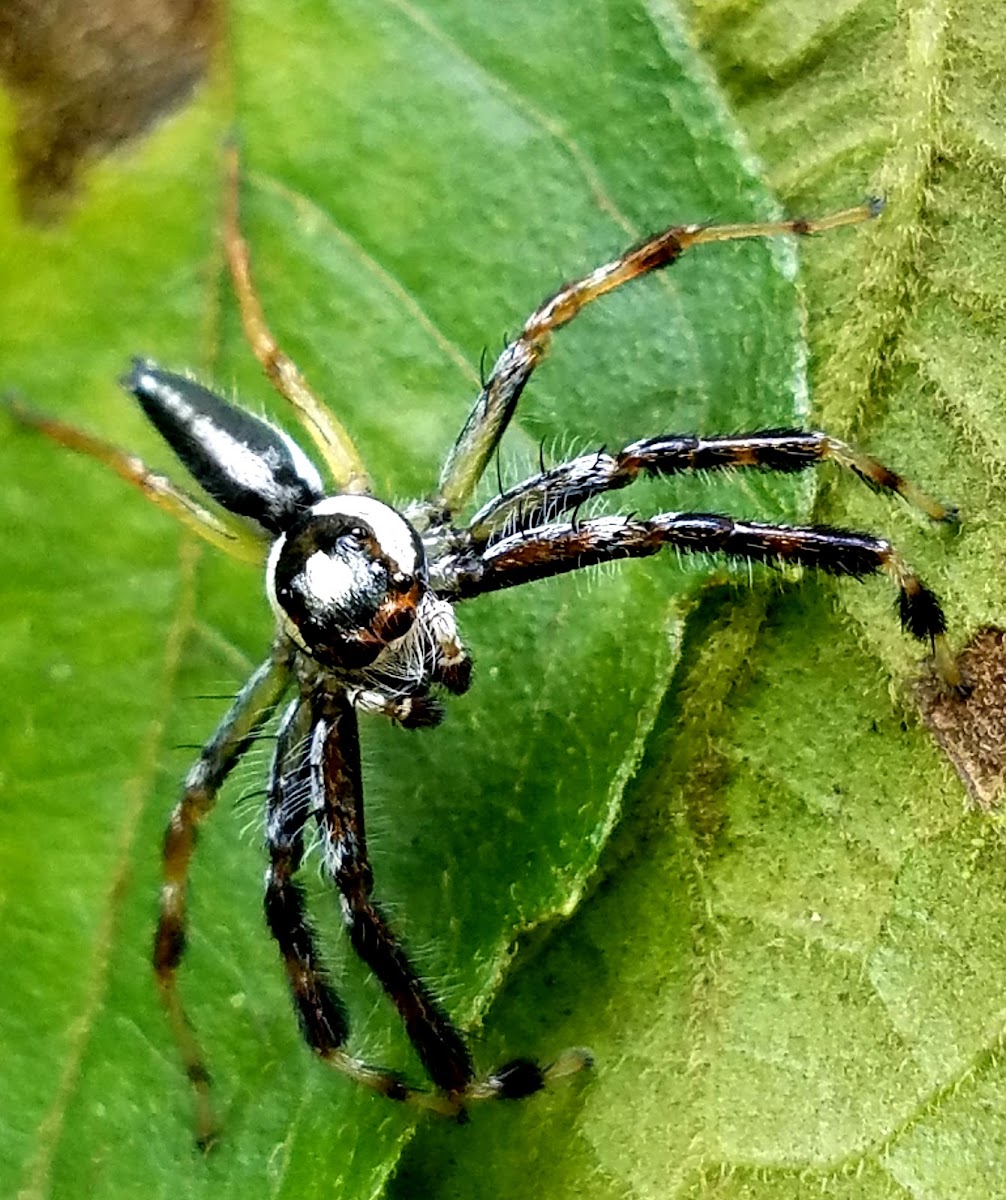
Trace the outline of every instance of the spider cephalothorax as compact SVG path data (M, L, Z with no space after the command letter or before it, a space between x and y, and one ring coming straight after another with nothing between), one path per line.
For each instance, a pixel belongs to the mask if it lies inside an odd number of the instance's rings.
M267 589L272 606L285 631L306 652L329 668L354 670L371 666L387 647L405 637L413 627L428 581L424 549L417 533L399 512L368 496L334 496L320 501L283 531L270 552L267 569Z
M280 627L302 653L350 691L356 708L381 712L409 728L439 723L444 710L428 693L435 684L460 694L470 685L470 663L458 637L452 606L430 592L425 548L418 532L399 511L369 496L341 495L324 498L292 522L272 545L266 568L266 590Z
M869 219L881 210L875 200L822 220L711 227L673 226L559 291L538 308L496 362L449 456L433 494L400 512L372 496L370 482L350 439L271 338L251 283L247 252L237 224L237 160L232 154L224 241L249 341L265 369L307 429L335 484L330 493L308 455L286 434L192 381L139 359L125 383L191 474L224 511L218 514L129 455L70 427L11 404L16 415L63 443L97 456L213 544L266 565L266 588L277 623L274 643L190 771L167 830L154 964L162 996L197 1097L199 1140L209 1142L214 1130L206 1067L177 993L177 974L184 947L187 878L197 825L211 809L223 780L287 693L294 693L280 721L266 810L266 919L278 945L305 1040L322 1061L390 1097L459 1116L472 1100L523 1097L589 1063L585 1050L566 1051L547 1066L519 1058L479 1078L464 1038L425 984L374 899L364 824L357 713L379 714L411 728L434 724L443 716L436 690L463 693L472 669L455 626L454 605L480 595L619 558L650 556L669 546L681 553L714 552L742 560L789 562L839 575L885 574L897 590L902 623L909 633L930 644L946 685L961 686L938 600L886 541L867 533L821 526L774 527L715 513L666 512L650 516L579 516L581 505L647 475L729 469L801 471L828 459L882 491L900 494L935 520L950 521L954 513L876 460L823 433L785 428L730 436L662 435L637 441L617 452L601 450L546 469L498 495L465 521L462 515L553 332L599 295L667 264L700 242L825 230ZM309 828L316 830L352 945L374 972L398 1011L435 1089L426 1091L348 1053L348 1018L320 961L298 873Z

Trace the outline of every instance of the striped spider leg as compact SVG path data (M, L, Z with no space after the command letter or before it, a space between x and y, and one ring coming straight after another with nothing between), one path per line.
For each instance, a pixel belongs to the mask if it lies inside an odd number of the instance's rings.
M717 553L740 560L795 563L834 575L860 578L884 571L897 587L901 623L909 633L932 646L938 672L946 685L964 694L961 675L945 638L946 621L938 599L885 540L866 533L824 526L793 527L742 521L717 513L664 512L643 520L628 516L605 516L577 522L548 523L494 538L481 547L473 545L441 563L433 582L439 593L457 601L623 558L651 556L667 545L683 553Z
M788 561L836 575L861 577L883 571L898 589L899 612L904 629L931 645L940 678L957 691L963 688L959 670L947 643L945 618L938 600L885 540L863 533L824 526L789 527L737 521L719 514L663 513L643 522L616 516L580 522L574 516L584 501L627 486L642 474L665 476L686 472L750 468L793 474L828 460L851 472L875 490L901 495L933 520L950 524L957 521L957 509L943 504L877 460L822 432L777 429L732 436L669 435L641 440L612 455L603 450L557 465L502 492L474 515L467 528L467 551L444 563L445 573L435 586L456 600L615 559L651 555L667 544L684 553L718 553L745 560ZM551 524L556 515L573 512L570 524Z
M429 497L398 511L371 495L370 479L346 431L325 409L270 333L251 279L248 249L238 225L238 161L230 150L223 238L247 338L264 369L310 435L335 483L331 492L307 454L286 434L186 378L139 359L124 384L196 482L222 511L214 512L133 457L93 437L9 402L11 414L58 442L101 460L208 541L238 557L264 562L267 595L277 624L270 655L245 685L187 777L165 834L161 904L153 958L160 992L196 1098L198 1141L208 1145L216 1131L204 1058L179 998L177 980L185 943L187 879L197 830L229 772L288 692L295 692L281 721L267 794L265 919L278 946L304 1039L324 1063L390 1098L458 1117L473 1100L524 1097L590 1064L586 1050L568 1049L547 1066L519 1057L480 1078L463 1036L418 973L375 899L365 833L357 714L380 715L413 730L437 724L445 715L438 696L468 691L472 666L458 634L453 606L457 601L618 558L651 555L665 546L750 560L795 562L836 575L886 573L898 589L903 623L910 634L932 641L939 670L948 687L961 686L939 603L887 542L872 535L822 526L786 527L738 521L716 513L663 513L645 520L618 515L576 519L581 503L647 475L734 468L797 472L829 459L878 489L899 494L935 520L950 521L954 513L879 462L822 433L777 429L729 437L666 435L635 442L616 454L599 451L546 470L502 493L464 522L458 520L513 415L518 399L554 333L593 300L641 275L672 264L688 248L707 242L829 230L877 215L876 201L817 220L669 228L557 292L534 312L494 365ZM348 1052L349 1020L321 962L299 879L309 824L319 832L325 872L337 891L349 940L396 1007L434 1089L427 1090Z

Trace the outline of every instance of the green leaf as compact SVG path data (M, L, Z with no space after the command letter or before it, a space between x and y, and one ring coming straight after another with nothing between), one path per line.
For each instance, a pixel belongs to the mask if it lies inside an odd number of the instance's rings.
M1003 978L993 933L1001 897L991 838L961 811L952 777L921 731L903 732L872 647L903 681L911 665L880 583L856 600L854 637L815 590L774 599L764 637L762 600L715 594L688 620L697 570L652 561L487 599L461 612L477 682L439 731L413 735L375 725L365 731L368 815L378 889L421 967L462 1024L476 1027L479 1065L589 1043L600 1056L596 1075L517 1107L487 1106L467 1128L425 1124L392 1190L430 1194L507 1193L798 1194L803 1170L841 1196L843 1168L896 1195L942 1130L966 1143L967 1115L945 1101L999 1032L984 1002ZM60 230L24 229L3 201L13 253L0 261L5 386L178 472L113 383L132 352L192 370L285 419L242 341L215 240L222 135L236 126L245 159L244 218L262 298L280 341L351 430L387 499L426 493L475 392L478 359L555 287L668 221L743 219L776 211L747 135L795 209L845 205L887 180L887 147L834 116L842 83L869 77L842 31L780 19L776 33L708 10L712 54L696 51L671 7L618 2L590 12L566 1L504 8L441 0L423 9L390 2L237 7L221 72L196 108L166 123L143 147L93 170L82 206ZM11 681L1 701L5 995L0 1020L8 1076L0 1118L0 1190L34 1195L376 1195L396 1166L415 1119L325 1071L301 1045L261 914L258 800L236 801L265 783L269 745L254 750L205 828L193 874L192 939L181 987L213 1070L225 1137L209 1159L192 1149L190 1101L148 972L161 829L187 763L224 706L195 696L231 692L268 645L269 619L256 575L201 551L101 470L7 425L0 441L5 515L0 641ZM713 247L597 306L560 335L529 389L502 459L507 480L533 467L541 440L552 457L671 429L731 430L803 421L806 400L792 248L782 243ZM840 233L810 246L812 315L828 415L941 491L960 487L911 398L923 357L905 332L919 315L921 176L876 229ZM948 542L842 484L857 523L888 525L949 596L958 627L984 609L975 581L992 534ZM354 1021L353 1049L420 1075L386 1002L339 942L336 904L319 884L312 899ZM631 508L699 506L792 520L810 492L775 479L634 489ZM787 114L811 123L812 103L770 108L774 91L801 88L832 106L825 133L792 142L797 162L813 144L816 175L787 178ZM787 84L729 98L715 82L762 71L768 46L787 64ZM909 93L915 61L893 20L878 34ZM521 938L544 946L486 1016ZM940 985L963 930L974 989ZM815 91L812 49L829 36L844 56ZM981 463L975 493L992 493L993 467ZM947 260L931 289L954 295Z

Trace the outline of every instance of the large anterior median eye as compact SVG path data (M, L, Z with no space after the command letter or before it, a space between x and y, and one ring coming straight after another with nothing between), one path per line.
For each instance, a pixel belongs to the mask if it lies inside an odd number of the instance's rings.
M412 526L395 510L369 497L336 496L318 502L275 543L267 567L267 585L270 601L283 627L299 646L326 667L356 669L371 664L385 647L410 631L427 581L425 557L421 541Z

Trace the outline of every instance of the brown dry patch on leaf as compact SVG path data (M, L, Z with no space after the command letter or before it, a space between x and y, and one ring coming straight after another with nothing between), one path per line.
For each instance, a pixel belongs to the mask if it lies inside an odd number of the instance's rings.
M18 112L13 145L19 203L25 216L35 220L55 218L67 194L73 191L82 161L107 152L151 125L157 118L184 102L206 70L218 11L216 0L8 0L0 6L0 74L14 95Z
M966 700L947 694L933 678L920 684L920 700L924 720L954 765L974 799L985 810L997 805L1006 774L1006 632L993 626L978 631L959 657L960 668L973 689Z

